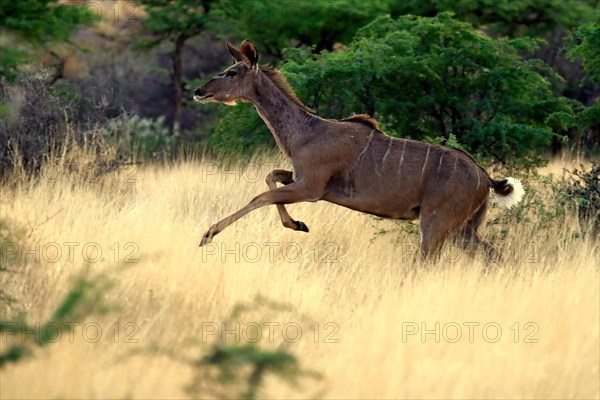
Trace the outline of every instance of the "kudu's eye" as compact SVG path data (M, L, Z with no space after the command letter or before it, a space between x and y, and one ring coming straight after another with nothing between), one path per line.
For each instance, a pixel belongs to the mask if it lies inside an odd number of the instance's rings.
M225 76L228 77L232 77L236 75L237 73L236 71L230 70L229 72L228 70Z

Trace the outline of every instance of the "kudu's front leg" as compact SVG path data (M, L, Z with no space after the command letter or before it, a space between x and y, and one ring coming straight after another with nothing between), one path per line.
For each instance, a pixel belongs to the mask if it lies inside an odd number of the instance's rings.
M321 198L323 194L323 188L314 187L314 186L309 187L303 181L296 181L288 185L265 192L252 199L247 205L236 212L213 225L203 236L199 246L205 245L211 242L212 238L234 222L252 211L265 205L278 204L289 204L304 201L315 201Z
M293 175L292 171L276 169L269 173L266 177L266 183L271 190L277 189L276 183L278 182L284 185L288 185L294 182L293 179ZM284 227L299 231L308 232L310 231L304 222L300 221L296 221L292 219L287 210L283 204L277 204L277 208L280 216L281 221Z

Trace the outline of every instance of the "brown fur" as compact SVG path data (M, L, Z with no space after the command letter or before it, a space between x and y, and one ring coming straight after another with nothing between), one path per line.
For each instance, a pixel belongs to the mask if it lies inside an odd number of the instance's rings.
M312 109L303 104L303 103L297 96L285 78L281 74L278 70L272 69L261 65L260 69L275 85L275 86L281 90L283 94L303 109L308 112L315 112Z
M459 150L421 142L390 137L378 130L377 121L365 114L355 115L339 121L320 118L301 102L278 71L257 67L258 54L251 43L245 41L241 50L247 49L244 55L234 46L227 44L236 64L229 69L239 71L233 79L214 78L196 90L196 100L228 102L237 98L252 102L272 133L279 147L291 160L293 171L275 170L267 176L266 181L270 190L257 196L247 205L235 213L213 225L202 238L201 245L209 243L213 237L238 219L257 208L271 204L277 205L283 225L294 230L309 231L304 223L292 219L284 205L297 202L325 200L351 209L389 218L410 220L420 219L422 257L437 256L446 238L459 232L460 242L468 252L479 246L489 253L496 253L495 249L478 235L477 229L485 217L491 187L501 193L506 185L495 181L467 154ZM277 183L285 185L277 188Z
M375 119L370 116L366 114L356 114L349 117L345 118L340 121L343 121L361 123L373 129L379 130L379 123Z

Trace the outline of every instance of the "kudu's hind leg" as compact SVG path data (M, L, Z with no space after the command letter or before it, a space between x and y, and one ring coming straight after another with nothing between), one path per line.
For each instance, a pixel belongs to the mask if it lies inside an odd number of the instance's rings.
M293 173L289 171L277 169L269 173L266 178L266 182L269 188L273 190L277 188L276 182L278 182L284 185L288 185L293 183ZM283 226L291 229L305 232L309 232L308 226L302 222L293 220L283 204L276 204Z
M457 243L471 256L475 256L475 254L478 249L482 249L486 255L486 259L490 261L497 261L501 260L501 253L490 243L481 237L477 230L481 225L485 219L486 211L487 213L488 201L485 201L457 236Z
M421 213L420 218L420 231L421 241L420 245L421 253L422 260L437 260L444 242L449 234L449 229L441 220L434 215L428 216Z
M453 208L452 204L445 204L442 206L432 207L422 206L419 220L420 224L421 244L421 255L423 260L438 260L444 243L447 238L458 230L467 218L467 216L461 217L455 214L456 207Z

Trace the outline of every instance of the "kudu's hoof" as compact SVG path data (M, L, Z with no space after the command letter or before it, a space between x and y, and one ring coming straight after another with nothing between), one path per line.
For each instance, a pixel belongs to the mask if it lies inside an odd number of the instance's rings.
M212 238L220 232L220 231L217 224L213 224L210 228L203 236L201 242L200 241L199 247L201 247L212 242Z
M208 233L204 235L199 245L199 247L205 246L206 245L212 242L212 236L208 235Z
M309 232L309 230L306 224L301 221L293 221L296 226L296 230L298 231Z

